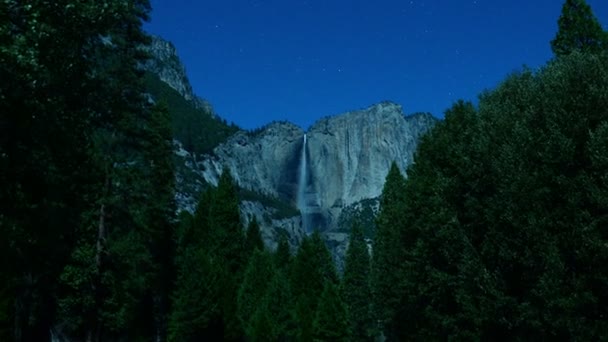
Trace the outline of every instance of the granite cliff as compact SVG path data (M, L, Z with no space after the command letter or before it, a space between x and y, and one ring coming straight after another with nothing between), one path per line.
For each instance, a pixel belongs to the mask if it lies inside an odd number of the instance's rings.
M378 197L381 193L385 178L393 160L405 174L408 165L412 163L419 138L432 127L436 119L429 114L404 115L401 106L390 102L383 102L364 109L322 119L313 125L307 133L307 177L305 190L308 212L314 215L312 227L323 231L336 230L342 210L363 200ZM215 149L213 155L202 156L199 166L206 181L212 184L216 183L223 167L228 168L241 186L275 196L296 205L300 166L305 131L289 123L273 123L253 133L240 132Z
M316 122L307 132L288 122L274 122L254 131L235 130L209 152L200 153L188 148L188 143L175 139L177 190L176 195L179 209L193 211L201 190L210 185L216 185L222 170L230 170L243 193L241 209L245 223L255 216L260 223L263 237L268 246L273 247L279 234L287 234L294 247L310 229L321 229L335 255L342 255L346 247L348 231L352 217L371 216L378 208L378 199L391 163L395 161L404 174L413 160L419 139L434 125L436 119L429 114L405 115L401 106L391 102L383 102L363 109L325 118ZM155 36L148 53L153 57L144 67L174 90L195 108L202 109L200 116L212 113L209 104L195 95L173 45ZM200 135L210 134L208 126L199 126Z
M172 43L157 36L151 36L151 40L150 45L146 48L150 57L143 66L145 70L157 75L161 80L174 89L187 101L192 102L195 107L204 109L210 113L214 113L210 103L194 94L192 87L188 79L185 67L179 58L176 48Z

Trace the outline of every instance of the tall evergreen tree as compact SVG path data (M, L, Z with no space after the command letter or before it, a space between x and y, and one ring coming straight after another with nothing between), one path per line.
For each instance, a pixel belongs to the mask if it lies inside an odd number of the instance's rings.
M587 52L596 53L608 49L608 33L603 30L599 22L593 13L591 8L585 0L566 0L562 9L561 15L558 21L558 31L555 38L551 41L551 45L553 52L556 56L561 56L569 54L574 51Z
M373 339L373 331L375 327L375 323L372 314L372 309L370 300L371 296L370 279L370 256L366 242L363 233L363 229L359 224L355 224L351 232L349 246L346 254L344 274L342 280L342 287L343 297L348 309L350 329L352 333L351 341L369 341Z
M267 315L270 327L266 336L267 340L278 341L282 341L289 340L295 336L296 323L294 315L294 302L289 281L284 269L278 269L274 274L268 285L268 287L261 306L257 310L255 315ZM258 331L254 331L254 336L259 336L264 337Z
M388 173L381 197L380 210L377 219L375 239L373 245L372 284L375 314L382 325L381 327L390 338L392 329L398 329L398 322L394 322L394 315L399 309L403 280L403 250L401 244L401 233L404 226L403 212L404 208L404 178L396 164L393 163Z
M598 172L604 165L605 128L608 117L605 90L608 86L608 59L605 54L592 54L575 51L551 63L537 73L526 71L511 76L496 89L481 96L478 109L460 101L446 113L446 119L423 139L405 186L404 226L401 241L404 250L401 292L394 295L402 310L397 316L402 325L402 340L472 339L477 340L571 339L590 340L602 339L608 328L604 321L606 296L600 289L606 286L606 262L605 237L600 231L607 214L605 172Z
M259 322L253 322L254 315L257 309L261 307L268 287L269 282L272 278L275 271L273 263L272 256L266 251L256 249L250 260L245 272L244 277L239 289L237 299L238 309L237 314L248 337L252 337L260 332L254 333L256 326Z
M204 212L209 212L204 209L211 204L216 190L211 188L202 193L194 218L187 212L180 213L180 220L175 238L176 242L175 265L177 275L171 296L172 302L168 325L168 341L195 341L212 337L222 333L221 310L221 302L219 298L221 291L222 262L211 251L207 223L208 225L208 217L202 217Z
M202 194L194 216L190 219L186 216L186 222L178 228L176 262L178 276L174 291L169 330L171 339L176 340L182 339L193 340L200 338L216 338L220 335L229 340L239 339L244 334L242 326L237 314L237 302L238 288L242 281L246 261L245 240L241 223L238 198L234 182L229 172L225 171L220 178L217 188L211 188ZM188 271L201 258L207 259L198 273ZM199 294L193 303L188 296L189 290ZM184 317L188 320L182 324L179 320ZM191 325L187 322L196 322Z
M89 165L87 151L91 103L88 94L95 79L88 74L94 64L81 56L100 44L94 37L108 28L103 25L78 26L78 22L92 19L90 10L99 8L94 4L77 4L69 20L65 20L63 11L53 4L37 1L25 4L17 1L3 1L0 7L0 76L3 81L0 88L0 233L3 237L3 261L0 265L5 298L11 303L0 309L11 308L0 315L11 322L2 322L11 327L10 336L16 341L47 339L54 312L54 294L57 276L69 252L74 230L87 203L78 196L86 187L85 174ZM54 37L64 37L57 42Z
M277 248L274 254L275 264L276 268L282 270L286 270L289 265L291 261L291 253L289 243L286 235L280 235L278 243Z
M173 301L168 326L168 341L197 341L217 337L218 328L221 323L219 319L221 312L220 303L218 299L221 289L220 284L221 266L216 259L205 250L203 246L190 246L181 252L175 288L172 297Z
M417 156L417 161L408 171L410 177L406 183L404 215L406 224L402 238L402 246L406 251L404 261L405 269L403 283L401 309L396 317L398 321L406 322L399 331L400 339L430 339L450 337L460 339L479 339L479 328L486 316L487 303L478 298L489 299L483 296L471 296L471 290L483 288L487 290L491 288L486 275L478 271L484 269L474 249L479 243L488 224L484 222L480 202L486 189L487 176L482 172L483 168L480 160L484 154L479 151L483 146L478 139L479 127L479 118L472 104L459 101L446 112L445 119L423 138ZM434 305L427 305L430 300Z
M264 242L263 242L258 221L254 215L250 220L247 229L245 241L245 247L248 256L251 255L257 249L261 251L264 250Z
M65 304L74 308L99 308L102 287L127 294L110 276L102 278L98 269L88 267L103 256L91 245L107 243L106 235L90 234L94 216L105 218L108 200L101 201L110 169L107 165L125 166L118 159L116 164L104 164L100 158L102 145L126 148L137 134L129 118L140 118L138 122L145 122L147 113L139 83L137 66L142 57L139 46L147 40L140 27L149 10L148 1L112 1L89 3L72 1L56 2L36 1L28 3L7 0L1 4L0 31L2 46L0 56L2 63L1 78L11 86L0 89L1 107L0 161L3 186L0 196L4 212L0 216L0 228L12 247L7 252L10 259L25 266L18 270L8 268L1 273L10 275L11 293L17 309L10 314L14 340L46 340L55 315L55 292L59 291L61 298L75 286L90 292L91 279L95 278L96 295L83 294L83 301L65 298ZM84 335L100 335L101 327L94 321L101 316L91 310L87 313L79 312L78 316L87 321L88 329L78 324ZM144 251L136 233L122 235L129 243L116 243L114 247L122 246L125 252ZM57 289L57 279L71 252L72 266L65 276L67 289ZM131 264L140 267L148 263L145 251L139 260ZM135 210L126 215L137 221ZM79 320L73 316L65 319L73 323ZM124 319L122 308L115 318ZM138 273L132 279L131 285L137 284ZM138 209L142 209L142 201L136 201ZM93 215L93 207L97 207L99 215ZM102 130L120 134L103 134Z
M221 263L222 269L221 287L222 291L220 296L222 311L222 317L224 325L224 338L230 340L239 339L243 334L243 329L237 316L237 302L238 284L241 282L246 263L244 234L240 216L239 201L236 185L228 169L225 169L220 178L213 202L210 207L208 217L211 251Z
M246 262L244 252L244 236L242 224L240 216L238 192L233 178L228 169L225 169L220 177L213 201L210 205L208 216L210 240L213 251L225 264L228 273L233 274L237 274L245 268Z
M296 339L300 341L310 341L313 337L313 324L320 297L326 282L337 284L337 276L334 267L332 258L319 233L316 230L311 236L304 238L292 263L290 269L290 282L293 295L295 299L295 316L298 324L296 333Z
M149 129L146 133L144 151L148 164L147 177L149 185L146 203L146 214L147 224L150 233L148 245L154 266L152 284L147 295L147 299L152 306L152 310L144 307L140 311L153 311L153 320L145 320L140 323L147 337L154 337L161 340L166 338L167 318L170 299L169 297L174 279L174 267L173 263L175 251L173 240L176 207L174 190L175 184L174 180L171 120L167 107L163 102L151 108L149 123ZM149 329L151 324L154 329Z
M102 45L91 53L96 63L92 72L102 77L106 84L97 93L95 115L91 123L94 130L91 154L95 169L92 175L96 181L89 195L96 204L84 216L79 239L72 254L73 260L67 265L61 278L69 291L88 291L88 309L83 316L79 311L85 304L68 292L60 301L63 319L70 320L72 316L80 315L86 319L73 331L78 335L84 334L87 339L111 339L123 335L128 327L154 325L154 323L136 323L142 318L136 313L151 290L149 284L154 283L156 242L164 237L171 214L172 186L170 160L169 124L162 118L162 111L156 112L149 106L143 88L143 72L138 68L145 57L142 46L149 41L141 27L141 21L147 19L149 2L137 1L111 3L109 7L114 23L102 40ZM153 204L152 198L161 204L163 210Z
M324 288L319 299L319 304L315 314L313 326L313 331L314 341L351 341L350 323L348 319L348 309L343 300L337 285L329 281L324 283Z

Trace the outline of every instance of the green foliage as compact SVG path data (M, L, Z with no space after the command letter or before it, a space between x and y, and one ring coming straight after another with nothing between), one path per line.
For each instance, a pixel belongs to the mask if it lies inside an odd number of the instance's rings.
M136 0L126 3L119 1L88 2L66 1L59 3L43 1L28 2L6 1L1 4L0 27L0 75L4 82L0 89L0 133L1 201L0 228L3 237L9 241L7 254L15 265L23 265L21 270L3 266L1 272L8 276L15 309L11 314L14 340L48 340L50 327L58 320L67 322L66 333L76 339L108 339L124 334L127 327L135 331L136 310L141 304L155 274L156 242L172 216L172 167L166 162L171 156L170 145L171 133L162 111L150 108L143 93L141 73L138 67L145 57L141 48L148 40L141 27L150 9L147 0Z
M217 189L215 189L213 199L209 207L208 217L209 231L212 251L217 254L229 273L236 274L244 268L246 263L244 251L244 235L240 216L239 201L237 190L234 180L228 170L224 170L219 180Z
M599 22L592 12L591 8L585 0L566 0L562 9L561 15L558 21L558 31L555 38L551 41L551 45L553 52L556 56L564 56L576 51L587 53L596 53L608 50L608 33L603 30Z
M359 225L355 225L351 231L349 246L346 255L344 274L342 280L342 289L343 297L349 312L349 328L352 334L351 341L368 341L372 340L375 323L372 313L372 309L370 300L371 296L370 277L370 256L366 242L363 233L363 228Z
M379 200L378 198L372 198L370 199L365 199L344 208L339 218L338 229L343 232L349 232L354 224L360 224L364 230L364 236L367 238L373 238L376 230L376 217Z
M221 273L221 265L201 246L191 246L182 251L180 255L176 285L172 298L172 308L170 316L168 332L168 341L198 341L208 336L212 336L213 328L216 324L221 311L217 298L222 290L219 277Z
M179 140L187 151L197 154L212 153L213 149L240 129L235 124L230 125L203 109L197 108L193 102L185 100L179 93L164 82L159 79L157 75L145 73L145 83L146 89L155 99L166 102L172 119L172 127L175 139Z
M294 336L296 322L295 321L293 308L294 306L294 301L291 290L289 280L284 270L278 269L274 274L268 286L263 302L256 312L255 316L262 315L266 315L270 324L270 328L265 336L255 329L253 335L273 341L289 339Z
M259 225L255 216L250 218L246 234L245 243L245 248L247 252L247 255L251 255L256 249L261 251L264 250L264 243L261 234Z
M279 238L277 248L274 254L275 265L277 269L282 270L286 270L289 265L291 261L291 253L289 243L286 235L282 234Z
M390 323L394 322L394 316L399 308L399 296L402 291L399 286L403 283L403 276L404 250L401 244L401 229L403 225L404 195L405 180L397 165L393 163L388 173L381 197L380 209L376 222L376 233L373 246L372 275L372 284L375 314L387 330L395 329L399 327L389 327Z
M343 301L337 285L331 282L325 282L324 287L319 300L318 308L316 312L313 327L313 331L314 341L351 341L350 330L350 323L348 319L348 310L346 305Z
M277 198L271 195L266 194L256 191L243 188L239 188L239 196L241 200L246 201L255 201L261 203L264 207L269 208L274 211L271 216L272 219L280 220L283 219L301 215L298 209L287 201Z
M0 7L0 100L0 233L6 243L1 245L8 259L0 264L3 283L10 287L4 292L11 294L9 306L15 308L5 313L11 327L11 336L15 341L46 339L54 310L52 296L56 289L58 275L70 253L73 233L80 220L80 214L89 203L79 195L87 190L87 173L90 163L86 149L89 143L91 109L95 107L90 95L96 93L93 84L99 80L88 72L95 66L94 62L81 56L99 47L98 34L109 30L108 21L86 26L80 25L98 16L99 5L73 3L73 10L65 12L53 3L38 1L23 3L16 1L3 1ZM115 14L115 9L112 3L108 10L108 14ZM63 37L59 42L54 37Z
M182 213L183 222L178 229L176 262L178 270L178 276L173 297L174 303L185 303L181 306L173 305L169 330L173 340L195 340L220 336L230 340L239 338L243 333L240 321L237 317L237 302L238 286L242 282L243 272L246 265L245 240L241 223L236 187L229 172L223 172L217 188L211 188L202 194L194 218ZM197 274L189 271L203 256L208 259L209 266L202 269L203 274ZM195 322L190 326L183 325L181 319L191 314ZM200 295L193 299L189 298L189 291L197 291ZM210 283L206 283L203 279L209 279Z
M239 289L237 299L238 309L237 314L248 336L251 337L260 332L253 333L259 327L255 326L261 322L255 322L254 318L267 320L265 316L261 315L255 316L254 314L261 306L268 288L268 284L272 277L275 271L271 255L268 252L256 249L250 259L247 267L245 271L244 277Z
M337 283L337 277L331 256L321 237L316 230L311 236L304 238L293 261L290 268L290 283L295 302L295 316L298 323L296 334L297 340L304 341L310 341L313 336L313 323L320 296L326 282Z
M608 113L608 56L604 54L583 54L576 51L555 61L536 73L526 71L511 76L494 91L483 94L477 110L469 103L459 102L446 112L445 120L421 141L415 163L409 170L402 197L381 205L377 239L382 238L381 220L386 206L402 200L400 218L391 219L402 249L398 264L381 265L375 261L390 249L376 241L374 248L374 274L379 267L400 276L391 281L399 291L391 292L385 303L398 303L392 316L384 319L387 335L402 340L464 339L469 340L545 340L549 339L590 340L600 339L608 330L605 322L607 297L601 289L608 286L605 266L608 256L605 249L606 237L602 230L608 209L605 169ZM398 324L400 329L390 329Z

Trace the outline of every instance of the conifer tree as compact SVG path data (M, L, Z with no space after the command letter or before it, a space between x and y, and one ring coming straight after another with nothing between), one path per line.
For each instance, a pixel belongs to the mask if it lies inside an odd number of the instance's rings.
M595 53L608 50L608 33L603 30L599 22L593 13L591 8L585 0L566 0L562 9L561 15L558 21L558 31L555 38L551 41L551 45L553 52L556 56L561 56L569 54L574 51Z
M67 21L62 9L52 3L36 1L27 3L16 1L3 1L0 8L0 114L0 228L3 242L0 269L5 297L0 300L10 302L0 308L1 325L10 326L10 336L14 341L47 339L54 309L52 297L57 285L57 276L69 254L75 229L80 220L80 215L90 203L79 195L85 193L90 162L87 152L91 130L88 126L93 105L90 94L95 92L95 77L89 73L95 63L91 60L83 58L83 54L99 46L100 42L95 38L109 28L100 22L83 27L79 23L88 22L99 8L97 4L71 3L74 7ZM54 37L64 37L59 42Z
M177 271L177 276L171 296L172 302L168 325L168 341L195 341L216 336L221 333L221 303L219 299L221 288L222 265L217 256L211 253L211 248L209 244L208 227L203 226L208 223L207 217L201 217L201 213L209 211L204 210L212 201L215 192L215 188L209 188L202 194L196 211L198 217L193 217L187 212L180 213L180 220L175 239L176 243L175 264Z
M304 238L292 263L290 269L290 278L291 287L295 302L295 316L297 323L296 339L300 341L310 341L313 337L313 324L320 297L326 282L337 283L337 277L331 256L317 230L310 236Z
M401 259L404 268L401 292L394 294L402 311L397 313L402 335L393 335L402 340L498 340L549 339L596 340L605 334L606 295L599 289L605 287L607 253L605 236L600 233L607 211L605 172L599 170L605 166L607 106L605 92L608 82L608 59L605 54L592 54L574 51L563 56L536 73L527 70L509 77L495 90L481 95L478 110L470 104L458 102L446 114L446 119L421 140L415 163L409 170L405 188L404 229L400 240L405 253Z
M222 309L222 318L224 325L224 338L230 340L239 339L243 334L243 328L237 316L237 300L238 286L241 282L246 263L244 234L240 216L239 200L236 186L229 170L225 169L221 176L210 207L208 219L209 225L209 238L211 253L217 257L222 267L220 300Z
M151 306L153 314L152 321L142 321L140 325L144 331L149 330L146 336L161 339L166 339L167 320L170 300L169 296L175 279L174 265L175 247L173 239L176 207L174 187L173 152L172 139L171 120L166 104L160 103L151 108L149 123L149 129L146 133L144 149L148 163L147 178L150 186L147 190L149 195L146 205L147 209L146 213L150 238L148 245L154 266L153 278L149 292L143 304ZM144 307L140 310L145 312L151 309Z
M353 341L368 341L372 340L373 331L375 327L375 323L372 315L370 279L370 256L364 236L362 227L356 223L351 231L349 244L346 256L344 274L342 280L342 287L343 297L348 309L350 329Z
M394 321L395 314L399 309L402 294L403 276L403 250L401 245L402 231L405 224L403 215L404 207L404 186L405 180L397 165L393 163L388 173L381 197L380 211L377 217L375 240L373 244L372 275L372 285L375 315L381 323L381 327L390 338L392 329L397 329L398 322Z
M271 255L266 251L256 249L253 254L245 271L244 277L239 289L237 299L238 309L237 313L244 329L249 337L254 337L255 325L260 322L252 322L257 309L261 307L270 281L275 271Z
M267 335L268 340L278 340L280 341L289 340L295 336L296 323L294 315L294 302L289 281L284 269L277 269L268 285L268 287L261 306L257 310L262 312L256 314L262 314L267 315L270 324L269 335ZM260 336L256 331L253 335Z
M168 341L198 341L208 338L217 337L218 327L221 323L219 319L221 312L220 304L217 298L220 294L221 289L220 284L221 266L214 257L204 250L203 246L191 246L182 251L178 268L176 283L172 298L173 302L168 325Z
M329 281L324 283L324 288L319 299L319 303L315 315L313 326L313 335L315 341L351 341L350 327L350 323L348 319L348 309L343 300L337 285Z
M88 302L82 302L71 292L59 299L62 316L67 320L79 314L86 319L74 332L79 336L82 332L87 339L116 338L124 334L128 326L153 326L154 323L136 323L142 316L135 314L143 303L155 276L155 245L167 229L166 225L172 214L172 178L163 178L171 175L170 156L170 126L161 111L155 112L148 103L143 88L143 73L139 67L145 56L142 46L148 42L148 38L142 30L140 21L148 19L149 2L140 0L127 3L109 3L110 19L114 20L100 46L91 52L95 63L93 72L106 82L96 93L96 106L91 109L97 113L90 122L93 127L91 153L94 169L90 176L95 182L89 195L95 205L85 214L79 232L80 237L72 253L72 260L63 271L62 281L70 291L88 291ZM150 198L158 200L164 210L156 211ZM89 308L84 315L78 311L85 303ZM159 220L151 221L150 212L155 212ZM149 145L151 141L160 142L160 145Z
M280 270L286 270L289 265L291 261L291 253L289 243L287 239L286 235L280 235L278 243L277 248L274 254L275 266Z
M6 1L0 5L0 33L2 44L0 55L3 67L0 73L5 85L0 90L2 121L0 125L0 163L2 178L0 230L12 247L6 252L13 263L25 265L21 270L6 268L1 272L11 276L7 283L16 286L10 290L16 310L11 313L14 340L46 340L55 316L56 291L63 294L75 288L86 290L81 300L71 295L64 301L68 322L77 323L78 336L100 336L102 329L98 322L103 315L99 303L101 289L129 294L122 286L137 288L139 273L118 284L116 274L102 277L97 266L90 267L104 255L90 246L103 245L118 236L99 236L93 228L94 216L105 218L111 201L119 200L120 196L108 199L102 190L111 168L105 168L99 156L107 151L98 150L101 139L109 143L104 146L129 149L123 137L134 138L134 126L122 119L138 117L137 122L144 123L148 113L139 83L138 65L143 57L139 48L147 39L140 27L149 10L149 2L137 0L127 4L118 1L90 2L66 1L62 3L39 1L30 2ZM142 269L148 265L147 251L138 234L144 234L144 224L139 224L139 233L125 235L112 247L138 255L117 268L129 273L127 264ZM120 330L133 303L132 298L123 298L127 306L116 310L115 328ZM128 216L136 222L143 217L135 217L135 211L143 212L142 201L136 201ZM67 288L59 288L60 272ZM75 312L68 308L88 308L86 312ZM70 269L64 268L71 254ZM104 129L118 134L101 134ZM123 220L122 214L116 213L117 220ZM118 301L110 300L109 305Z
M252 255L255 249L257 249L261 251L264 250L264 242L263 242L258 222L255 216L250 219L247 229L245 241L245 247L248 256Z

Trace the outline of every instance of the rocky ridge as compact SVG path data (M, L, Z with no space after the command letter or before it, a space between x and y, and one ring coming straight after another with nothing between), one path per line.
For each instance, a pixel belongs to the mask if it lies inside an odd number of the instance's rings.
M378 197L381 193L385 178L392 162L396 162L404 174L413 160L419 138L434 125L436 119L429 114L404 115L401 105L389 102L383 102L364 109L322 119L315 123L306 134L308 139L307 148L310 179L306 191L321 217L315 221L321 231L336 229L342 209L365 199ZM240 186L276 196L295 204L298 174L304 131L291 123L273 123L255 133L240 132L214 150L214 154L203 156L199 166L206 181L215 185L224 166L230 171Z
M176 160L177 202L180 210L194 211L200 192L210 185L216 185L222 170L229 170L241 188L279 201L285 206L296 207L304 135L307 135L306 153L308 162L306 166L308 177L305 188L309 211L315 214L314 227L322 231L335 256L343 255L347 242L347 231L351 217L371 216L377 211L377 198L381 193L385 178L392 162L396 162L404 174L413 160L419 139L435 124L436 119L429 114L405 115L401 106L391 102L382 102L360 110L353 111L319 120L306 132L290 122L274 122L254 131L239 131L208 153L199 155L185 150L179 140L174 141ZM240 207L245 224L255 216L260 224L265 243L272 248L280 234L287 234L292 246L296 246L305 234L301 218L294 209L290 215L277 215L279 209L258 198L243 199ZM172 44L154 36L148 51L152 57L145 65L146 70L153 73L194 105L210 109L210 105L194 94L176 50Z
M209 113L215 115L212 107L209 102L195 95L186 73L185 67L179 58L175 47L172 43L157 36L151 36L151 44L146 48L150 57L143 66L144 69L158 76L164 82L174 89L185 99L192 102L198 108L204 109Z

